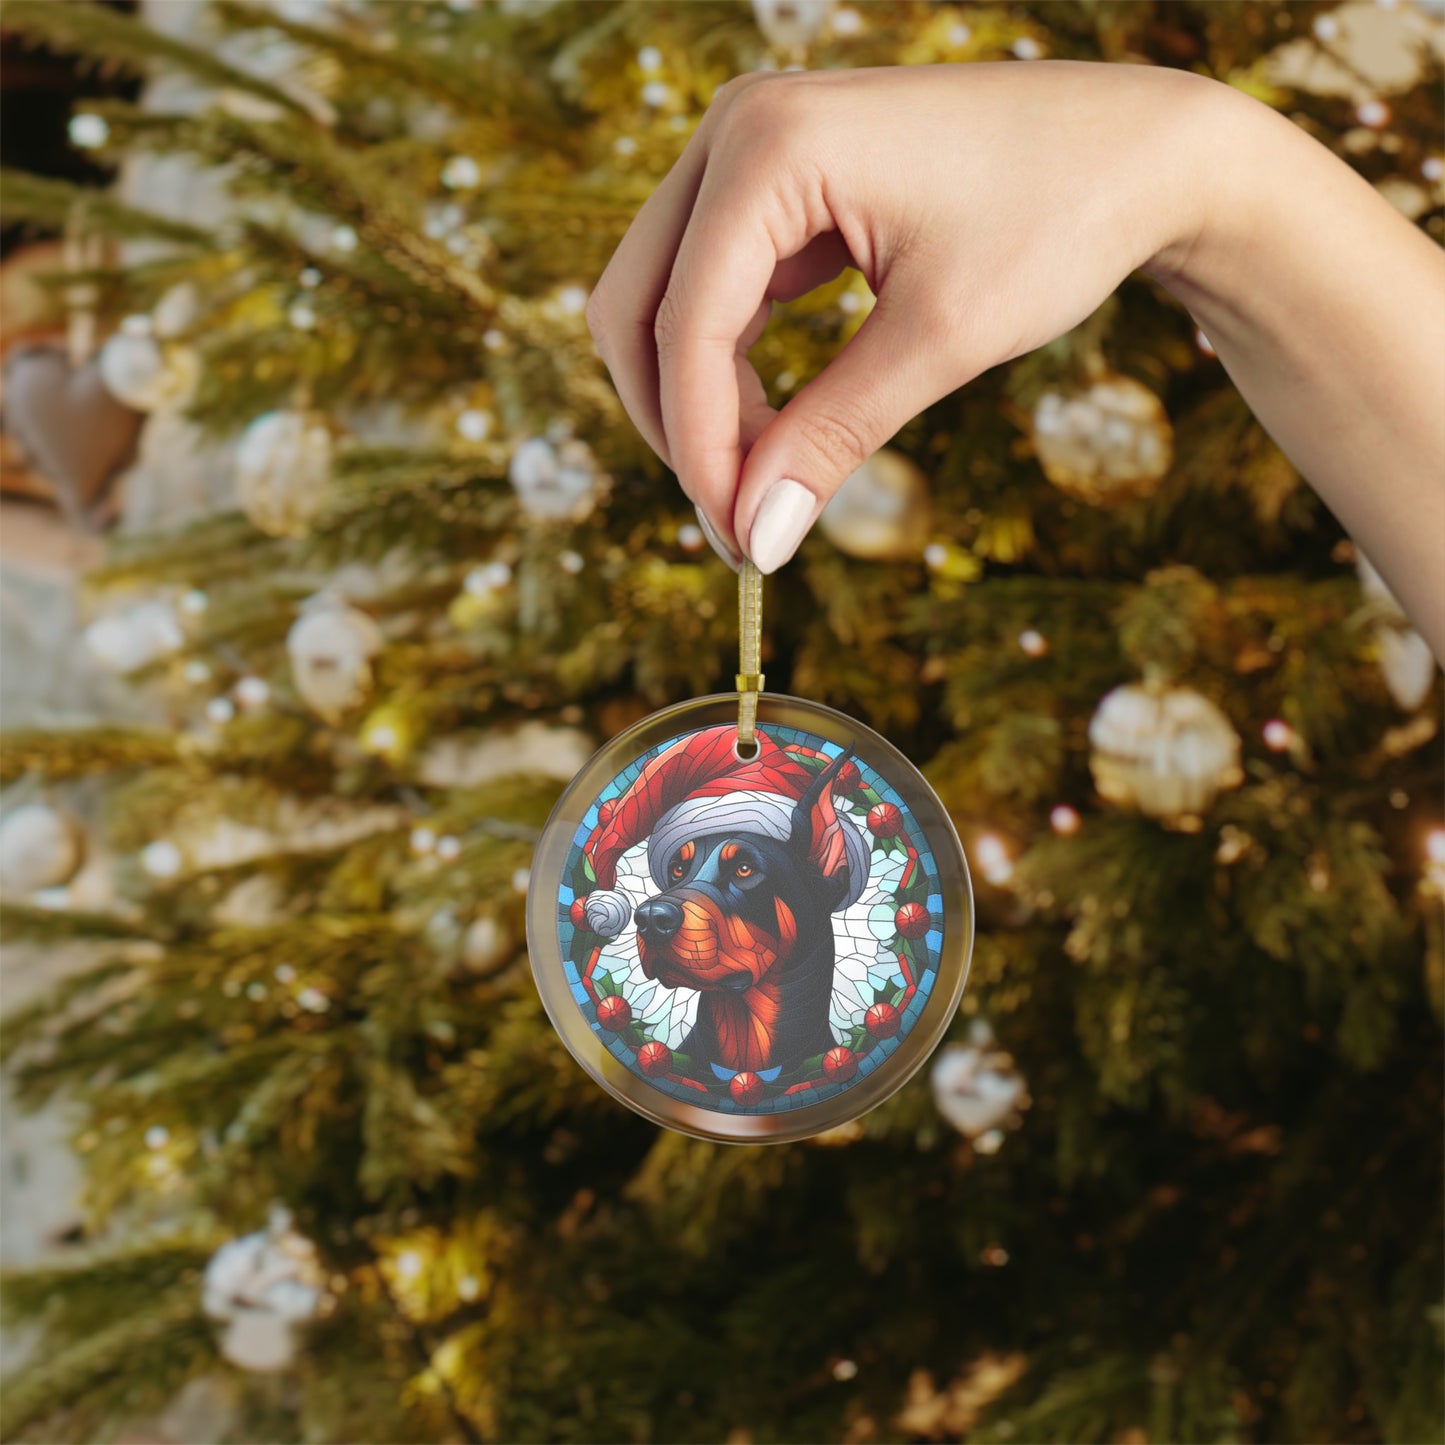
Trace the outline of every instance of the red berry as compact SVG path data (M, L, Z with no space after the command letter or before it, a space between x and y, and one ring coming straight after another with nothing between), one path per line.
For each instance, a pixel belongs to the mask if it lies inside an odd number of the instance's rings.
M904 823L901 812L896 805L887 802L875 805L867 814L867 824L870 830L875 836L886 839L896 837L903 831Z
M586 916L586 899L578 896L571 904L569 910L570 919L574 926L580 929L589 929Z
M620 996L613 995L601 999L597 1006L598 1025L608 1030L615 1031L625 1028L631 1020L632 1014L630 1004Z
M756 1073L745 1071L734 1075L729 1085L729 1091L734 1101L741 1106L747 1107L757 1103L762 1098L764 1091L764 1083Z
M616 799L609 799L600 805L598 811L598 821L602 824L609 823L616 810Z
M638 1051L637 1061L640 1071L649 1078L663 1076L671 1071L673 1058L672 1050L664 1043L655 1040L644 1043Z
M825 1078L830 1081L841 1082L851 1079L857 1073L857 1058L853 1051L843 1046L837 1046L827 1051L822 1058L822 1067Z
M865 1015L865 1026L870 1035L878 1040L892 1037L899 1031L901 1020L898 1011L894 1005L885 1001L879 1001L869 1008Z
M850 793L856 790L861 784L861 774L856 764L850 760L846 762L836 775L832 784L833 793Z
M916 902L908 902L898 908L895 918L895 922L898 932L907 939L918 939L928 932L931 921L929 913L924 906Z

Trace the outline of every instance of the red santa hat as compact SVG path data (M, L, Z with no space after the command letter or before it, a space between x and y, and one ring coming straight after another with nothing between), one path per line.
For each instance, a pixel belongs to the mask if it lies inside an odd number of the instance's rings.
M759 730L757 751L752 758L739 758L735 750L737 727L727 723L695 733L670 746L647 763L624 794L600 806L597 825L584 848L599 886L583 902L588 927L603 937L617 937L632 921L633 901L615 885L620 856L646 838L649 869L659 889L666 886L664 869L677 844L701 833L734 830L782 840L790 837L797 804L818 776ZM831 834L832 867L848 869L847 888L840 909L860 896L871 866L868 846L855 824L834 818L828 791L821 800L827 816L819 824Z

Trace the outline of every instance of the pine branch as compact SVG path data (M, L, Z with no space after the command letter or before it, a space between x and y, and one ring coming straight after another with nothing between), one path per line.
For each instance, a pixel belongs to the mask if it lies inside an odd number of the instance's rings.
M123 204L107 192L4 167L0 172L0 191L9 224L22 219L58 231L74 221L77 212L83 212L86 227L125 239L155 239L183 246L210 247L214 241L209 232L173 219Z
M157 64L183 70L208 86L245 90L281 107L296 120L307 116L304 107L285 91L217 58L210 50L186 44L111 7L78 0L57 4L50 0L6 0L5 26L32 41L63 53L80 55L109 67L144 74Z
M36 730L12 732L0 740L0 783L33 773L53 780L73 779L97 774L169 764L179 757L178 741L174 737L139 728L102 726L65 732Z

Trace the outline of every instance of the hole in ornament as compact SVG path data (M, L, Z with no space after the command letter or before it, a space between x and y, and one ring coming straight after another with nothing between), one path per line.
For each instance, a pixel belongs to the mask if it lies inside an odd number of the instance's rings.
M736 758L742 761L750 761L757 757L759 750L759 744L755 737L751 742L745 744L739 739L734 741L733 750Z

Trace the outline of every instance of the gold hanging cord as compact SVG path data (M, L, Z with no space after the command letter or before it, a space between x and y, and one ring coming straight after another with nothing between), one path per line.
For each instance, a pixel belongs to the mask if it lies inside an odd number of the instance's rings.
M735 680L739 696L738 749L747 756L755 750L755 728L759 696L764 686L764 677L761 671L762 594L762 575L751 560L744 560L739 571L739 670Z

